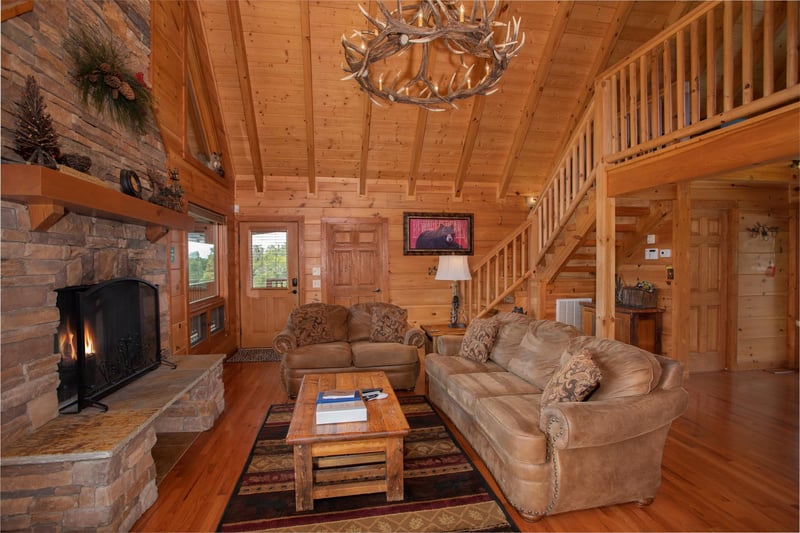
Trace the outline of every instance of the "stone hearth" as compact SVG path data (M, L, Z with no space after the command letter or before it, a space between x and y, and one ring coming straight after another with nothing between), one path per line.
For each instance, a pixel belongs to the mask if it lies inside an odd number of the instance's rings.
M104 399L110 410L104 413L90 407L76 415L60 416L32 433L18 440L5 450L0 458L0 475L3 481L3 498L1 530L36 529L58 530L86 528L103 531L126 531L157 498L156 475L151 450L160 432L204 431L211 428L224 407L224 387L222 381L222 363L225 355L174 356L171 360L179 366L175 369L162 366Z

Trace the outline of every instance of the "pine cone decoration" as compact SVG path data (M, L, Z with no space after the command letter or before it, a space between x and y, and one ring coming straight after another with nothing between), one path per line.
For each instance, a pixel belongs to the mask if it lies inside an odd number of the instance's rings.
M128 83L123 81L119 87L119 92L125 99L130 100L135 100L135 93L131 87Z
M122 81L118 76L111 74L103 76L104 81L107 85L113 89L119 89L120 85L121 85Z

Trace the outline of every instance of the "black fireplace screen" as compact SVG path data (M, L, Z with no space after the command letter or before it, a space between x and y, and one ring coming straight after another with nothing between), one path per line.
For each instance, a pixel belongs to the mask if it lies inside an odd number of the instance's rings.
M57 304L61 314L58 338L60 355L59 370L60 384L57 391L60 410L65 412L71 409L78 411L91 404L106 408L98 400L161 364L158 287L143 280L126 278L113 280L93 285L76 286L58 289Z

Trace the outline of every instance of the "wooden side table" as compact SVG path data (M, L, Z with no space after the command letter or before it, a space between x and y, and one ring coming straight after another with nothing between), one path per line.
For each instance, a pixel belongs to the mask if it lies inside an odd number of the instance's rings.
M657 354L661 354L661 316L665 309L655 308L634 308L617 305L615 309L615 339ZM595 335L595 319L596 307L595 303L582 303L582 325L585 335Z
M464 335L466 331L466 327L462 328L452 328L446 323L444 324L440 324L422 325L420 326L426 334L426 339L425 346L426 354L433 352L433 347L435 340L435 338L444 335Z

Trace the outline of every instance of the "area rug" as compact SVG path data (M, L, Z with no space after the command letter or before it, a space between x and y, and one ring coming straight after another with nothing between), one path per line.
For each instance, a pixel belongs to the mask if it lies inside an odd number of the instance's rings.
M310 531L322 532L459 531L518 531L481 475L457 443L440 418L423 396L400 397L400 401L411 430L405 440L404 459L404 501L387 503L385 493L314 500L314 511L296 512L293 479L292 449L284 443L293 409L292 403L271 406L240 478L218 526L218 531Z
M225 361L229 363L256 362L280 361L281 357L271 348L240 348L235 354Z

